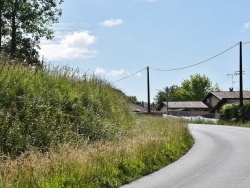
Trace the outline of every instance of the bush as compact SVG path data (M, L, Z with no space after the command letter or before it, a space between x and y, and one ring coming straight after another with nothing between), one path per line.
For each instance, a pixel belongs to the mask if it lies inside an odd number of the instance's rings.
M223 105L220 111L220 120L225 121L230 121L243 122L250 121L250 102L245 102L242 108L239 104L240 103L227 104Z

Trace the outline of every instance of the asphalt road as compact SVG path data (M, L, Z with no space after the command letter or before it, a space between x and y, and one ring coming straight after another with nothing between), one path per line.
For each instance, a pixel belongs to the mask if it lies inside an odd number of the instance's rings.
M250 128L233 127L229 126L199 125L190 124L189 127L195 139L195 144L189 152L177 161L166 167L150 175L149 175L122 187L123 188L199 188L242 188L250 188Z

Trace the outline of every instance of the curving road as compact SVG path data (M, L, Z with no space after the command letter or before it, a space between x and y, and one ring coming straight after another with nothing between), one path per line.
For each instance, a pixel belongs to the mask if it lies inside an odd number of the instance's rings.
M233 127L229 126L199 125L190 124L189 127L195 139L195 143L192 149L185 155L177 161L170 165L152 174L142 178L127 185L122 186L122 188L198 188L249 188L250 186L250 128Z

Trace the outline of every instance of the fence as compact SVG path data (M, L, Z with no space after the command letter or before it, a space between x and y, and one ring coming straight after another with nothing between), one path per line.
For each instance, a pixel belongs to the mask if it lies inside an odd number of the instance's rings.
M216 124L218 123L218 119L207 118L200 116L193 116L189 117L183 116L180 117L171 115L163 114L163 117L166 118L182 119L185 120L192 122L200 122L211 123Z
M211 118L215 117L214 116L214 114L212 113L210 113L206 111L168 111L168 115L179 116L185 116L189 117L194 116L201 116Z

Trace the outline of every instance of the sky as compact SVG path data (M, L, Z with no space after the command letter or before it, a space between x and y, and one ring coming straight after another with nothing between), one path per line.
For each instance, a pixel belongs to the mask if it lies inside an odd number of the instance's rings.
M212 85L218 84L222 91L227 91L233 86L235 91L239 90L239 75L235 75L239 69L239 42L242 41L243 61L243 89L250 91L250 15L249 10L250 4L249 0L167 0L66 0L60 7L63 13L58 24L51 26L55 32L53 40L42 40L40 54L44 56L45 60L55 65L66 66L79 69L82 74L95 75L105 79L118 89L122 90L127 96L136 96L138 101L147 101L147 67L149 67L150 93L150 100L153 101L158 91L173 85L181 86L182 80L189 79L191 75L199 74L207 76L212 81Z

